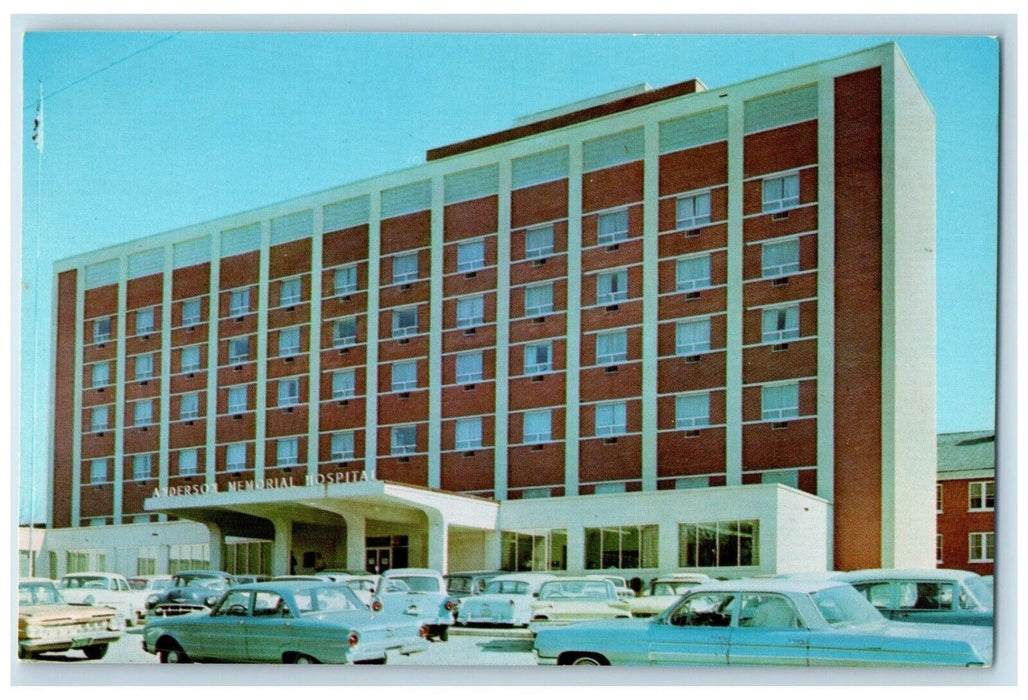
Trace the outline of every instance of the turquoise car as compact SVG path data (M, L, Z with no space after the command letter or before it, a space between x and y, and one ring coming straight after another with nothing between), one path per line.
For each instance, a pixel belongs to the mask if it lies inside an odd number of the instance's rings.
M846 583L828 580L812 581L772 579L754 579L707 583L700 586L656 617L643 619L618 619L578 623L561 628L539 629L533 648L540 665L687 665L708 666L759 665L794 666L991 666L992 638L989 630L979 627L903 623L886 620L860 593Z
M292 580L239 585L228 589L211 610L148 620L143 633L143 648L149 653L158 655L161 663L218 662L251 663L385 663L390 654L411 654L427 649L426 630L414 617L383 614L370 611L346 585L329 582Z
M909 622L972 625L992 627L994 620L994 608L993 591L980 576L972 572L950 569L868 569L835 574L834 579L847 582L860 592L887 618Z

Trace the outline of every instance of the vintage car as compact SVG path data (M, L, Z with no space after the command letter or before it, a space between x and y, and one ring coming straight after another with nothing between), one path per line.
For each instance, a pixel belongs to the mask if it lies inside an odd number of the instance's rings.
M166 590L171 587L173 579L171 575L163 574L141 575L128 577L127 580L134 598L133 606L137 615L137 621L141 621L145 618L146 606L146 600L152 595Z
M444 576L447 592L459 601L457 613L459 618L460 606L467 598L481 594L489 581L506 572L493 570L494 571L475 571L451 573Z
M455 622L456 600L446 592L444 579L438 571L424 568L399 568L386 570L381 576L379 587L375 594L372 604L372 610L396 614L414 615L428 629L428 638L436 638L442 641L448 641L449 629Z
M711 580L707 575L700 573L693 574L676 574L659 577L653 580L648 588L643 591L641 595L628 601L633 617L647 617L656 615L663 611L697 586Z
M629 586L628 582L623 576L608 574L601 574L601 577L610 581L614 586L618 597L624 600L630 600L636 597L636 592Z
M174 574L171 587L159 593L152 594L146 599L147 616L167 617L193 612L209 610L229 587L236 584L234 577L226 572L211 570L188 570Z
M68 603L97 604L114 607L118 612L125 625L130 626L143 618L145 611L139 604L139 599L132 591L127 579L119 574L104 572L78 572L63 576L58 582L57 586L63 597Z
M20 579L18 587L18 659L31 659L43 652L59 652L80 648L88 659L96 660L105 657L110 643L116 642L122 635L122 624L117 610L108 606L83 604L69 604L60 594L53 581L39 578Z
M532 620L529 627L533 634L544 628L564 625L576 621L603 618L630 618L631 614L627 601L619 597L613 582L601 576L585 576L574 578L559 578L542 584L532 605Z
M335 574L334 580L344 583L354 592L357 597L369 607L372 605L375 592L379 585L380 576L374 575L355 575Z
M950 569L868 569L833 574L832 578L847 582L863 594L885 616L899 621L993 626L993 591L976 573Z
M291 580L239 585L226 590L210 611L148 620L143 632L143 647L149 653L158 655L160 663L217 662L253 663L386 663L389 653L410 654L427 649L424 628L414 615L391 615L369 611L347 586L332 582Z
M984 666L992 664L992 638L987 629L953 625L922 625L887 621L861 594L845 583L828 580L774 579L744 579L703 584L655 618L595 621L538 631L533 648L541 665L666 665L915 666Z
M554 575L539 573L526 573L500 575L490 580L481 594L465 599L458 610L458 623L469 626L490 625L508 625L518 627L527 626L532 618L534 596L543 584L556 579Z

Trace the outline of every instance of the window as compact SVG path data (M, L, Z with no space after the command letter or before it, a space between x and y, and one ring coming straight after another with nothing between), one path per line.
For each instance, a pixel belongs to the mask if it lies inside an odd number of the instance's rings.
M563 529L548 530L520 531L516 532L506 531L501 532L501 567L508 571L563 571L567 569L567 531ZM550 496L550 487L522 490L522 498Z
M994 562L994 532L973 532L969 534L969 562Z
M134 404L134 426L147 426L151 424L153 420L152 400L147 399L142 400L137 400Z
M109 412L107 406L98 406L91 409L91 431L96 432L107 430L109 423Z
M943 488L942 484L936 483L936 513L943 513Z
M184 372L191 372L200 369L201 363L201 354L199 345L183 347L181 353L181 370Z
M395 256L392 263L393 277L393 283L395 284L413 281L418 278L418 254L416 252Z
M943 535L936 533L936 564L943 564Z
M480 417L463 419L456 421L455 430L455 447L459 450L470 450L482 447L482 421Z
M107 463L106 459L95 459L90 462L90 483L94 484L106 482L108 478L107 471Z
M302 293L302 283L299 277L282 280L280 284L280 305L285 306L297 304L301 301Z
M358 289L357 265L350 265L345 267L337 269L334 274L334 294L338 296L352 293Z
M553 311L553 283L546 283L530 286L525 288L525 316L531 316L544 315Z
M552 410L531 411L523 414L523 440L525 443L534 444L547 442L551 440L552 432Z
M658 525L645 525L643 526L615 526L599 528L585 528L585 543L584 560L586 569L628 568L656 568L658 564Z
M484 297L480 296L458 299L456 303L456 319L458 328L475 326L484 323Z
M705 255L679 259L676 266L676 290L680 292L698 290L711 286L711 259L709 254Z
M110 382L110 366L109 362L98 362L92 366L92 378L91 385L95 388L108 386Z
M248 405L248 394L246 386L236 386L228 388L228 400L227 398L228 412L231 414L238 414L247 411Z
M464 384L483 380L483 354L481 350L472 352L461 354L456 357L456 381L460 384Z
M994 481L969 482L969 511L989 511L994 510L995 504Z
M679 567L708 567L759 566L759 521L755 520L733 521L679 524Z
M356 371L353 369L334 371L332 375L332 395L333 399L338 400L353 398L356 394Z
M526 375L539 374L552 371L552 341L546 341L526 345L524 352L524 371Z
M417 362L413 360L393 363L391 367L391 383L392 391L397 392L408 391L417 387Z
M153 332L155 328L154 323L154 308L137 310L135 315L136 329L136 334L140 335Z
M800 271L800 260L799 239L793 239L762 244L762 278L768 278L791 274Z
M799 173L791 173L791 174L763 179L762 187L762 210L766 212L798 206L800 202L799 189Z
M232 364L238 364L249 360L249 337L229 339L229 362Z
M700 628L713 627L728 627L731 622L731 611L734 606L736 593L711 592L713 593L693 596L676 604L675 608L667 618L669 624L678 627L696 627Z
M477 240L458 244L457 251L457 267L458 271L465 272L473 271L483 268L485 264L485 246L483 240Z
M237 317L242 316L248 313L250 309L250 300L249 287L243 289L233 290L230 294L230 317Z
M619 330L615 331L597 334L596 339L596 363L599 365L607 365L614 364L627 360L627 330Z
M549 225L527 230L525 238L525 259L541 258L553 253L554 249L554 229L552 225Z
M294 356L300 352L300 338L301 336L299 328L287 328L279 331L279 357L285 357Z
M331 459L334 461L343 461L355 458L355 443L353 430L333 433L331 437Z
M709 318L690 320L676 323L676 355L683 356L688 356L710 351L710 341L711 323Z
M278 439L276 443L276 462L277 466L294 466L298 464L299 454L299 439L295 437Z
M333 322L333 347L336 348L350 347L356 344L357 336L357 325L355 317L348 317L350 318L338 319Z
M597 219L598 239L598 244L610 244L628 239L628 209L621 209L616 211L600 214Z
M93 342L98 343L109 341L111 337L111 321L109 317L94 320L93 325Z
M285 407L294 406L299 404L300 383L298 378L287 378L278 381L278 407Z
M180 451L178 455L178 471L179 475L194 475L198 473L198 451L193 448Z
M150 454L138 454L133 456L133 480L145 480L151 478L152 474L152 459Z
M226 446L226 471L233 472L244 471L246 468L246 443L233 443Z
M704 393L683 395L676 397L676 430L686 430L709 426L709 393Z
M182 326L192 326L200 323L202 316L202 308L200 299L185 300L182 304Z
M600 273L597 277L597 304L609 304L628 298L628 270L620 270L618 271Z
M680 230L691 229L711 222L711 196L709 191L692 195L679 197L676 201L676 228Z
M413 454L416 450L416 426L410 425L404 426L394 426L391 431L391 455L395 456Z
M796 418L799 414L799 407L798 384L788 384L764 386L762 390L762 421L778 421L789 418Z
M778 343L799 337L799 305L766 309L762 313L762 339L764 343Z
M154 356L151 354L136 355L134 362L135 368L135 380L143 380L152 378L154 373Z
M392 316L392 337L396 338L401 337L409 336L417 334L418 328L418 312L417 307L408 307L394 310Z
M625 434L627 430L626 403L622 401L595 405L595 436L615 436Z
M189 393L181 395L180 412L180 419L193 419L198 417L199 413L199 393Z

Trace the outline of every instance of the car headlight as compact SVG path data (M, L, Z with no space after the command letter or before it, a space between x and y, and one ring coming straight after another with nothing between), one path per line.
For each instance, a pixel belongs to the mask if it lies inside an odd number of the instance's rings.
M218 600L218 596L209 596L203 601L207 607L213 607Z

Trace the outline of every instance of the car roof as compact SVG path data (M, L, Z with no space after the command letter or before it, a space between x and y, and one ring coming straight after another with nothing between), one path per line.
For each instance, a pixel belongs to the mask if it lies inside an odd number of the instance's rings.
M494 570L483 570L479 571L453 572L445 575L444 578L457 577L461 577L496 576L507 573L509 572Z
M222 577L232 577L233 575L223 571L217 570L182 570L169 575L173 576L194 575L204 575Z
M839 580L860 580L872 578L881 579L963 579L979 576L973 572L954 569L933 569L925 568L887 569L881 568L879 569L864 569L838 573L832 576Z
M43 577L22 577L18 579L19 584L24 583L48 583L52 584L55 582L53 580Z
M441 576L440 572L436 570L427 568L395 568L383 572L382 576L420 575L429 576Z
M60 578L81 576L112 577L122 578L124 577L120 574L108 572L92 571L79 571L81 572L67 573Z
M528 581L541 581L557 580L560 578L552 574L536 572L524 572L520 573L507 573L494 577L492 581L505 581L509 580Z
M782 593L801 593L805 594L831 587L849 586L846 582L822 579L784 578L744 578L724 581L713 580L699 585L693 589L692 593L708 591L728 591Z

